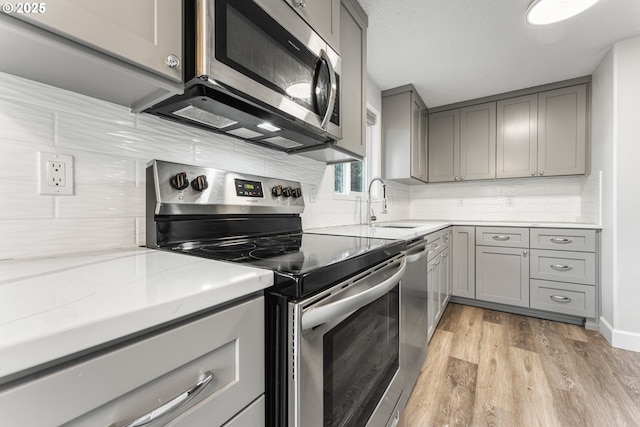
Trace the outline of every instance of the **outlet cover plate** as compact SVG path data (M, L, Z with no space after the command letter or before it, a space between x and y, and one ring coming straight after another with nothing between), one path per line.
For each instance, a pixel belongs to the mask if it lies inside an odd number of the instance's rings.
M38 152L38 194L43 195L74 195L73 168L73 156L53 153Z

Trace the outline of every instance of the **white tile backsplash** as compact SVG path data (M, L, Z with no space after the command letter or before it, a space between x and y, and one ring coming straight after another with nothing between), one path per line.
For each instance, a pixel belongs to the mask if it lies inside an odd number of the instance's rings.
M290 155L144 114L131 114L127 108L6 74L0 73L0 169L1 188L0 232L3 244L0 248L0 259L19 258L138 246L145 244L144 196L146 163L153 159L190 163L253 174L301 181L307 206L302 218L304 229L361 223L366 220L366 195L341 197L334 195L333 167L304 157ZM380 214L381 202L377 197L372 204L379 221L389 221L409 218L448 219L559 221L597 222L599 218L599 174L587 176L528 180L484 181L411 186L387 181L388 214ZM37 194L37 151L74 155L75 196L41 196ZM507 206L507 196L514 197L514 206ZM314 201L310 196L310 187L315 189Z

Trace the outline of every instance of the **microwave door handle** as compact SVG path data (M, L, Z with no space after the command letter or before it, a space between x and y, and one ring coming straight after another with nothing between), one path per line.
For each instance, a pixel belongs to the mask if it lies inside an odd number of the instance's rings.
M330 59L328 55L324 49L320 49L320 58L326 62L329 72L331 89L330 87L329 99L326 112L323 119L321 123L321 128L326 129L333 112L335 105L337 93L336 84L336 74Z
M401 263L397 272L387 279L380 283L362 292L331 303L320 307L311 309L303 314L301 320L302 331L307 330L333 320L340 316L351 313L363 307L379 298L390 291L404 275L406 270L406 258L402 257Z

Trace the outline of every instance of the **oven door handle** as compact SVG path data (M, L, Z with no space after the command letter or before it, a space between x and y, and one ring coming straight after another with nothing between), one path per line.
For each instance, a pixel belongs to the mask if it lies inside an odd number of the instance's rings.
M381 297L392 289L404 275L406 270L406 257L403 257L397 272L387 279L380 283L364 291L359 293L317 308L313 308L308 311L303 313L301 317L301 326L304 331L336 319L338 317L351 313Z

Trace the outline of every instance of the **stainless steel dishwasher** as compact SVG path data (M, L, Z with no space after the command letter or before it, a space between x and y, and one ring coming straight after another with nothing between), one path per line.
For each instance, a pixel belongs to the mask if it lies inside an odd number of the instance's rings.
M428 336L427 315L428 296L427 281L428 250L427 241L423 236L408 243L408 248L406 254L406 271L401 290L402 294L401 299L401 367L404 366L405 376L405 395L409 395L416 382L427 353Z

